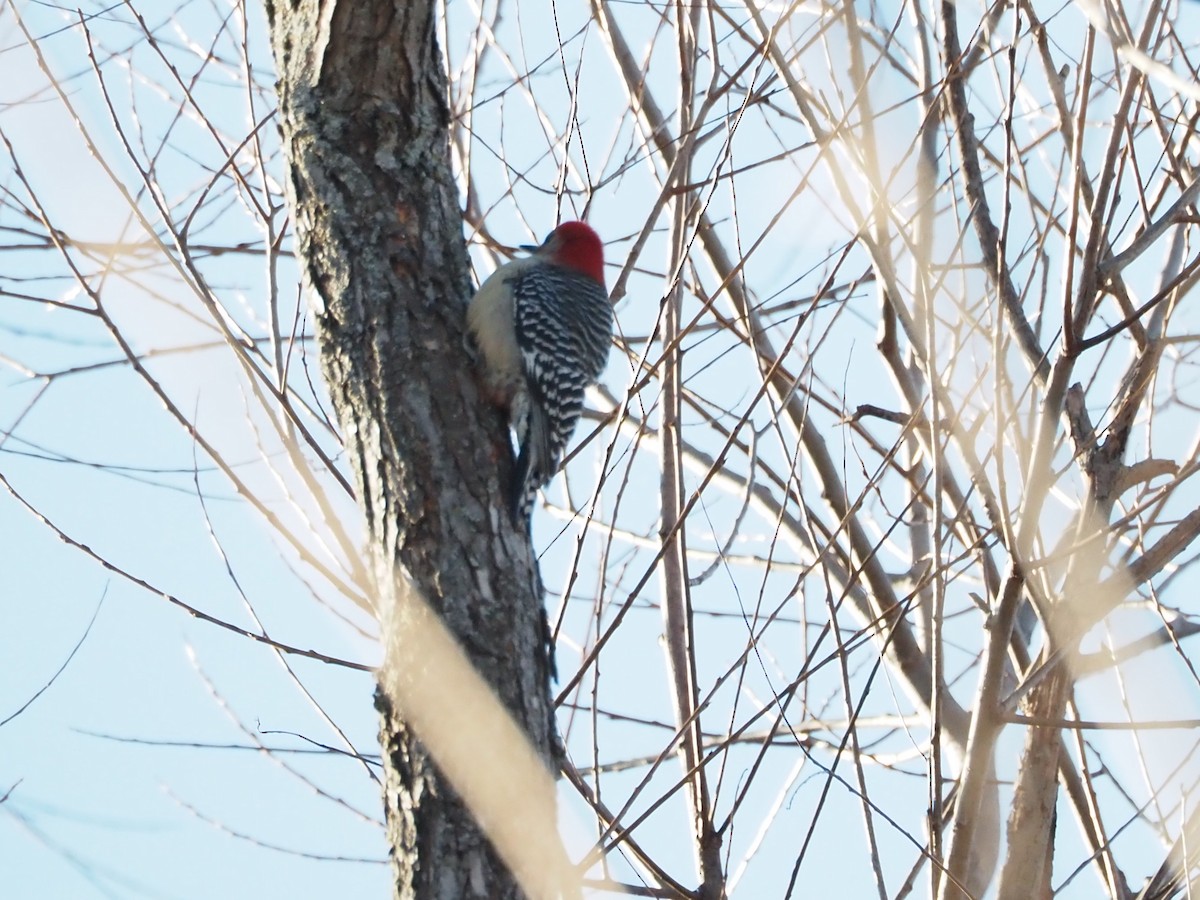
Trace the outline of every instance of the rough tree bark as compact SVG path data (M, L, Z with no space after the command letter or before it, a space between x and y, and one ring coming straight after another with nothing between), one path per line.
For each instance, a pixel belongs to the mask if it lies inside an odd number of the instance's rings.
M503 483L511 463L504 425L479 399L462 338L469 277L457 195L450 167L445 67L435 36L433 3L389 0L293 0L266 3L278 73L279 123L289 166L289 195L295 223L296 247L316 314L322 365L340 422L360 506L364 513L386 650L377 693L385 771L385 803L397 898L518 897L521 893L443 772L454 775L426 733L417 741L422 719L413 715L404 691L441 691L430 718L451 721L460 734L479 724L457 704L437 661L402 636L429 608L435 611L547 763L554 747L541 590L527 536L515 533L503 513ZM490 747L474 746L464 752L485 755Z

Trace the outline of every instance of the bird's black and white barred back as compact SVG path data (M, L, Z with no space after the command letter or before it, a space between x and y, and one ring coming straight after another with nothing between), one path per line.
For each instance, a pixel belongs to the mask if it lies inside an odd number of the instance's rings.
M548 264L520 270L511 283L517 336L528 397L515 397L510 417L520 447L510 500L515 519L527 520L537 491L553 478L580 417L587 387L595 383L605 368L611 343L613 320L612 310L604 286L587 275L562 265Z

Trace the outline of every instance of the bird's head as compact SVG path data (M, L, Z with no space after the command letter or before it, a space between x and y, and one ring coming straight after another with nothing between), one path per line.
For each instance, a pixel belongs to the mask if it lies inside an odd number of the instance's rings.
M559 225L540 246L526 246L522 248L557 265L572 269L588 276L604 286L604 264L603 245L597 233L586 223L579 221L568 221Z

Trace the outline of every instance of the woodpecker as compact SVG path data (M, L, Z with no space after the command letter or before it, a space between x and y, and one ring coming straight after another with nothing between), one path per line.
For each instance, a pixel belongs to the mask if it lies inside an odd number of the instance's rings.
M507 411L508 423L517 436L519 451L508 500L514 524L528 522L536 492L553 478L580 416L586 388L597 381L606 363L611 342L613 316L604 282L602 244L596 232L584 222L571 221L559 225L540 246L522 246L529 255L502 266L484 282L470 302L467 313L468 330L479 353L484 389L490 401Z

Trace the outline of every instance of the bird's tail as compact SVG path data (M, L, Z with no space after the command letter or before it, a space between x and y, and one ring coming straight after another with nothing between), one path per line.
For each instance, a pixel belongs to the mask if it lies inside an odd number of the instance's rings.
M555 435L541 404L533 403L518 420L516 429L519 445L518 457L510 491L510 512L515 524L528 523L537 491L552 479L557 468L560 449L555 446Z

